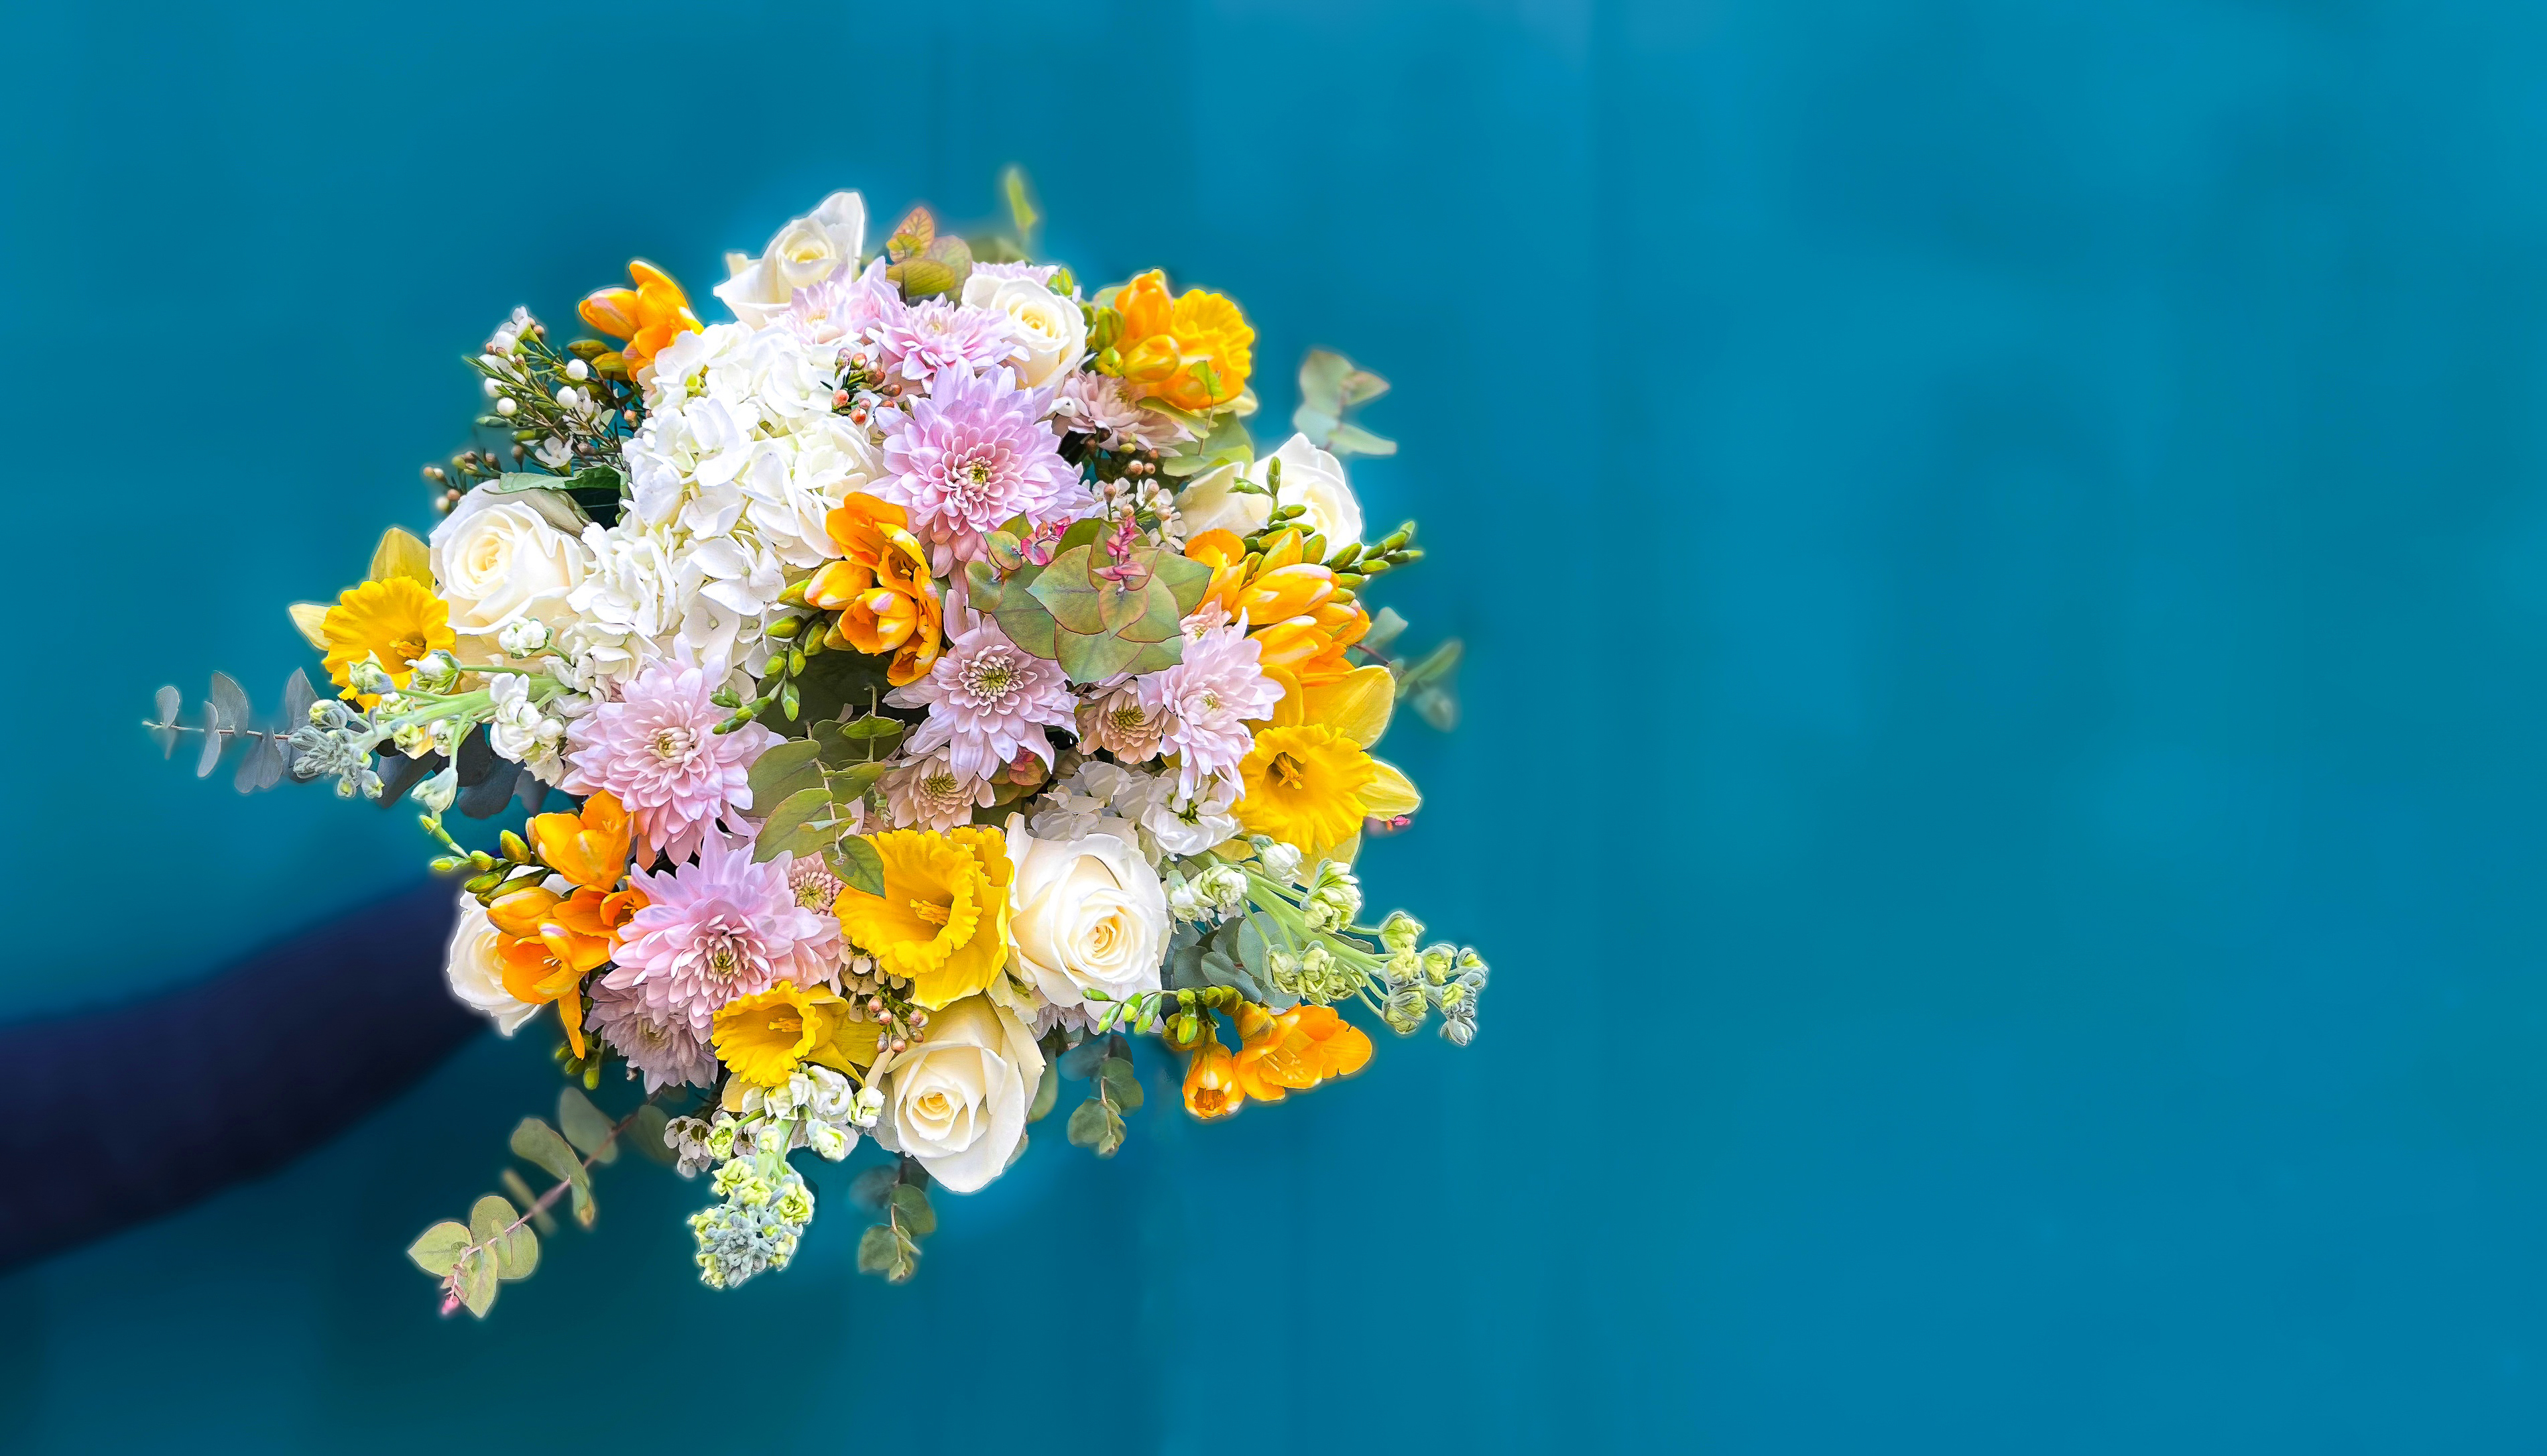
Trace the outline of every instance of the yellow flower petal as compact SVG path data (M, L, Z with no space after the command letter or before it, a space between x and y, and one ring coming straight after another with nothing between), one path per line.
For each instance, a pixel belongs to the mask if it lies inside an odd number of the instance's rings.
M1389 725L1395 699L1395 681L1385 666L1369 664L1353 671L1339 680L1304 689L1301 709L1305 721L1323 724L1365 748L1377 743Z
M394 527L385 533L374 555L368 577L371 581L384 581L397 576L413 580L431 592L434 586L427 549L423 542L401 529Z
M293 603L288 609L293 625L312 646L324 651L327 644L321 626L328 609L323 603Z
M1377 774L1360 793L1367 814L1382 817L1412 814L1421 806L1421 796L1409 778L1392 764L1374 758L1370 761Z

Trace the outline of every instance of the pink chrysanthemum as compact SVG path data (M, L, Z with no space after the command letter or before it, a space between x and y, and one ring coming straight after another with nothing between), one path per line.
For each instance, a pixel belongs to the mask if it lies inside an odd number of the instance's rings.
M1247 722L1268 719L1282 697L1282 689L1262 671L1260 643L1247 637L1243 620L1187 635L1179 664L1136 679L1143 710L1158 721L1160 749L1179 758L1179 795L1191 799L1208 779L1231 779L1254 744Z
M877 335L889 320L904 309L895 285L885 277L886 260L878 258L861 273L845 267L836 269L821 283L795 291L784 316L787 326L811 344L838 343L844 348Z
M1050 389L1018 389L1010 371L1001 369L981 378L940 375L929 396L916 400L909 411L883 410L885 478L878 492L908 510L913 533L931 543L939 571L978 556L984 534L1022 514L1033 524L1070 519L1092 501L1077 470L1058 454L1058 436L1042 421L1050 406Z
M606 980L593 985L587 1026L626 1059L633 1073L642 1074L649 1095L666 1085L685 1083L704 1087L714 1084L718 1063L706 1039L685 1016L658 1014L647 1005L642 990L613 988Z
M916 383L928 383L948 374L975 377L1022 359L1025 351L1006 313L939 300L889 310L879 323L876 334L884 355L887 372Z
M1044 728L1073 728L1075 703L1059 664L1032 656L1010 641L991 616L975 617L959 608L947 621L951 629L963 617L972 617L972 625L955 636L926 678L886 695L888 702L900 707L926 707L927 718L910 739L908 751L917 757L946 748L946 764L959 781L990 779L1022 753L1032 753L1049 766L1054 758Z
M790 855L755 864L750 840L716 832L705 837L698 861L661 874L636 874L631 883L649 899L624 930L615 968L601 983L614 990L639 992L649 1013L663 1021L683 1020L700 1038L709 1035L715 1010L736 996L762 990L781 980L807 986L834 982L841 953L837 921L799 905L789 883Z
M679 862L696 852L707 830L728 811L751 809L748 766L778 735L754 722L723 735L713 730L729 715L710 700L724 672L667 661L656 663L629 683L621 700L602 704L571 726L567 791L580 796L607 789L629 810L642 842Z

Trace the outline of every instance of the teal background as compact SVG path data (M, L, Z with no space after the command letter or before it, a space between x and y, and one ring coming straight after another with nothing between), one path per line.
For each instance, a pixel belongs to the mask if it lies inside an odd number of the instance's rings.
M1271 419L1307 345L1335 345L1397 382L1368 417L1404 454L1355 469L1374 520L1420 516L1431 557L1381 598L1471 648L1458 733L1401 725L1387 746L1431 795L1414 831L1369 853L1371 895L1482 949L1496 968L1475 1046L1388 1042L1362 1077L1209 1128L1169 1111L1161 1067L1125 1153L1101 1165L1045 1128L1010 1177L942 1211L915 1285L856 1279L838 1171L796 1268L720 1296L692 1283L681 1217L705 1191L626 1162L605 1175L596 1232L562 1235L483 1326L439 1320L402 1244L490 1185L510 1124L554 1098L544 1045L483 1038L405 1098L281 1174L0 1281L0 1447L12 1451L598 1449L2035 1451L2535 1449L2547 1401L2547 1031L2538 718L2547 627L2547 13L2527 4L1294 0L983 4L960 7L16 7L0 17L1 375L10 404L5 1015L134 996L412 879L426 847L404 820L302 791L244 801L154 757L134 724L155 686L228 667L266 704L306 656L280 610L353 580L383 525L430 523L415 467L456 448L476 395L458 359L516 301L555 319L642 253L695 289L834 187L984 216L1001 164L1024 162L1049 206L1051 251L1096 280L1154 264L1238 297L1257 323Z

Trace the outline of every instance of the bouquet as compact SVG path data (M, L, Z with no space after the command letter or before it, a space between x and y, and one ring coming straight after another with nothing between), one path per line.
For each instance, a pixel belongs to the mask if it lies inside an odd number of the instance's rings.
M530 1274L561 1199L588 1226L594 1171L628 1146L708 1182L714 1201L690 1219L701 1279L720 1289L788 1264L816 1210L795 1153L840 1161L868 1138L888 1156L849 1183L874 1220L857 1247L860 1269L907 1280L936 1220L928 1190L976 1191L1018 1157L1070 1079L1087 1083L1066 1140L1110 1156L1144 1098L1133 1037L1182 1059L1185 1110L1212 1120L1358 1072L1373 1049L1349 1007L1405 1036L1435 1016L1445 1037L1468 1042L1487 968L1399 910L1369 925L1353 864L1362 837L1404 828L1419 794L1375 749L1401 699L1448 728L1455 641L1415 661L1391 653L1405 622L1365 601L1376 579L1419 558L1413 523L1369 536L1342 460L1395 449L1349 417L1387 385L1329 351L1308 356L1290 438L1261 456L1250 433L1254 330L1234 300L1149 273L1096 291L1032 254L1038 215L1013 170L1005 228L962 236L914 209L870 256L860 196L834 193L713 290L733 320L704 324L673 278L643 260L577 309L596 336L561 343L517 308L471 361L487 398L480 442L424 472L441 518L425 539L390 530L361 581L330 603L292 606L333 692L295 672L272 728L222 674L193 723L168 687L149 726L167 747L199 733L203 775L236 746L239 789L326 778L341 797L413 804L461 891L446 972L452 992L505 1033L553 1024L566 1083L555 1120L524 1119L509 1146L547 1187L512 1169L461 1219L433 1224L407 1251L456 1308L483 1317L500 1283ZM526 818L474 848L464 819L493 819L518 800Z

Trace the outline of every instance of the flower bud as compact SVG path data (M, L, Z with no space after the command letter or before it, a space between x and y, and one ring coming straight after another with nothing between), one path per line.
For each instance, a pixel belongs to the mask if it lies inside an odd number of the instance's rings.
M1246 1097L1238 1082L1234 1056L1213 1037L1208 1037L1195 1051L1188 1065L1183 1088L1184 1102L1189 1114L1199 1119L1209 1120L1231 1115L1243 1107Z
M1384 947L1393 954L1402 955L1413 950L1423 930L1422 923L1401 909L1392 911L1380 927L1380 938Z
M456 765L451 765L426 779L411 791L411 797L431 814L437 815L448 810L456 799L458 786Z
M552 635L547 625L535 618L523 617L505 625L497 634L497 645L506 653L516 656L525 656L537 652L549 644Z

